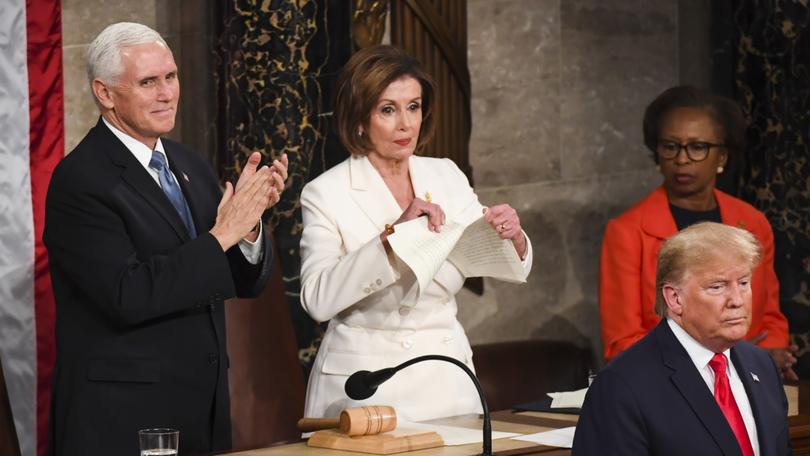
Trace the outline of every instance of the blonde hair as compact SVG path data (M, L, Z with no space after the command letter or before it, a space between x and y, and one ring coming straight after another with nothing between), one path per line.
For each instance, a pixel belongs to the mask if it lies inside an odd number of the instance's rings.
M753 270L761 261L761 246L754 236L746 230L723 224L711 222L702 222L686 228L664 242L658 254L656 280L656 293L655 312L662 317L666 315L667 306L663 296L663 287L668 284L680 283L688 273L698 270L704 265L730 258L747 265Z

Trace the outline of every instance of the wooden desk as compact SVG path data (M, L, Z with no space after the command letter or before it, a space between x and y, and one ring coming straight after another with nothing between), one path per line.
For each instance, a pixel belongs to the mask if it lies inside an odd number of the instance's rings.
M507 410L492 412L492 426L494 431L498 431L528 434L575 425L579 417L575 415L534 412L514 412ZM810 382L803 382L797 385L790 385L785 387L789 403L789 417L790 437L795 456L810 455ZM342 451L309 447L303 442L253 450L225 453L234 456L356 456L364 454ZM570 456L570 450L533 444L533 443L504 438L493 440L493 454L497 456L516 456L531 455L554 456ZM412 456L468 456L481 454L481 443L467 445L441 447L398 454ZM466 416L431 421L440 424L481 429L481 419L474 416Z
M364 453L351 452L309 447L303 442L294 444L277 446L268 448L237 452L226 454L234 456L330 456L357 456ZM570 450L538 445L528 442L505 438L493 440L493 454L500 456L518 456L539 454L545 456L570 456ZM450 446L400 453L415 456L469 456L481 454L481 443L465 445ZM498 431L528 434L554 429L562 426L547 426L517 422L504 422L496 420L493 413L492 425L493 431ZM463 427L481 430L481 419L475 416L464 416L431 421L434 423ZM510 411L499 412L505 417L512 415Z

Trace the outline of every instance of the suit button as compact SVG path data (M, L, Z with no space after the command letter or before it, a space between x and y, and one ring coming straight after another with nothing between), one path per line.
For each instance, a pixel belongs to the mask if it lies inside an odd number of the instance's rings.
M376 281L376 283L379 287L382 283L382 280L378 278Z
M369 294L371 290L369 290L371 289L367 287L363 289L364 293Z
M218 360L218 354L213 352L210 352L208 356L208 360L210 364L216 364Z
M398 313L402 316L406 316L410 313L410 309L409 308L405 306L401 306L398 311Z
M413 345L413 341L410 339L406 339L402 341L401 344L404 349L409 350L411 349Z

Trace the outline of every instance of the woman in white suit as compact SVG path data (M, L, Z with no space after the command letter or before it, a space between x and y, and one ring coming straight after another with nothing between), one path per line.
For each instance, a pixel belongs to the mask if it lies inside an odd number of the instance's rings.
M307 184L301 195L304 228L301 243L301 304L315 321L330 321L309 378L305 416L337 416L342 409L367 404L394 405L400 419L416 421L481 411L480 402L472 382L461 369L448 363L431 361L408 367L380 386L375 395L365 401L353 401L344 394L344 383L349 375L359 370L374 370L393 366L419 355L438 354L454 357L472 368L470 344L457 318L455 295L463 285L464 275L448 261L443 264L428 287L419 295L415 275L395 256L387 240L398 224L427 215L429 229L439 232L447 220L468 224L482 216L503 239L511 239L528 275L532 262L532 249L515 210L507 204L484 208L464 175L451 160L414 156L414 152L428 141L434 131L434 90L431 82L416 60L393 46L379 46L363 49L352 56L339 78L334 113L338 135L352 156Z

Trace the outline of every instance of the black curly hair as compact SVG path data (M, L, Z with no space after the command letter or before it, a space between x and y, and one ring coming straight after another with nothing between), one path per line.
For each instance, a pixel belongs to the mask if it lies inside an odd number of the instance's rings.
M643 122L643 133L645 146L651 151L654 162L659 163L656 151L661 122L666 115L671 111L678 108L703 108L713 119L720 128L724 137L723 142L729 153L729 160L733 154L740 154L744 152L746 144L746 130L748 123L739 105L731 99L717 95L705 90L689 86L675 86L667 89L659 95L646 107Z

